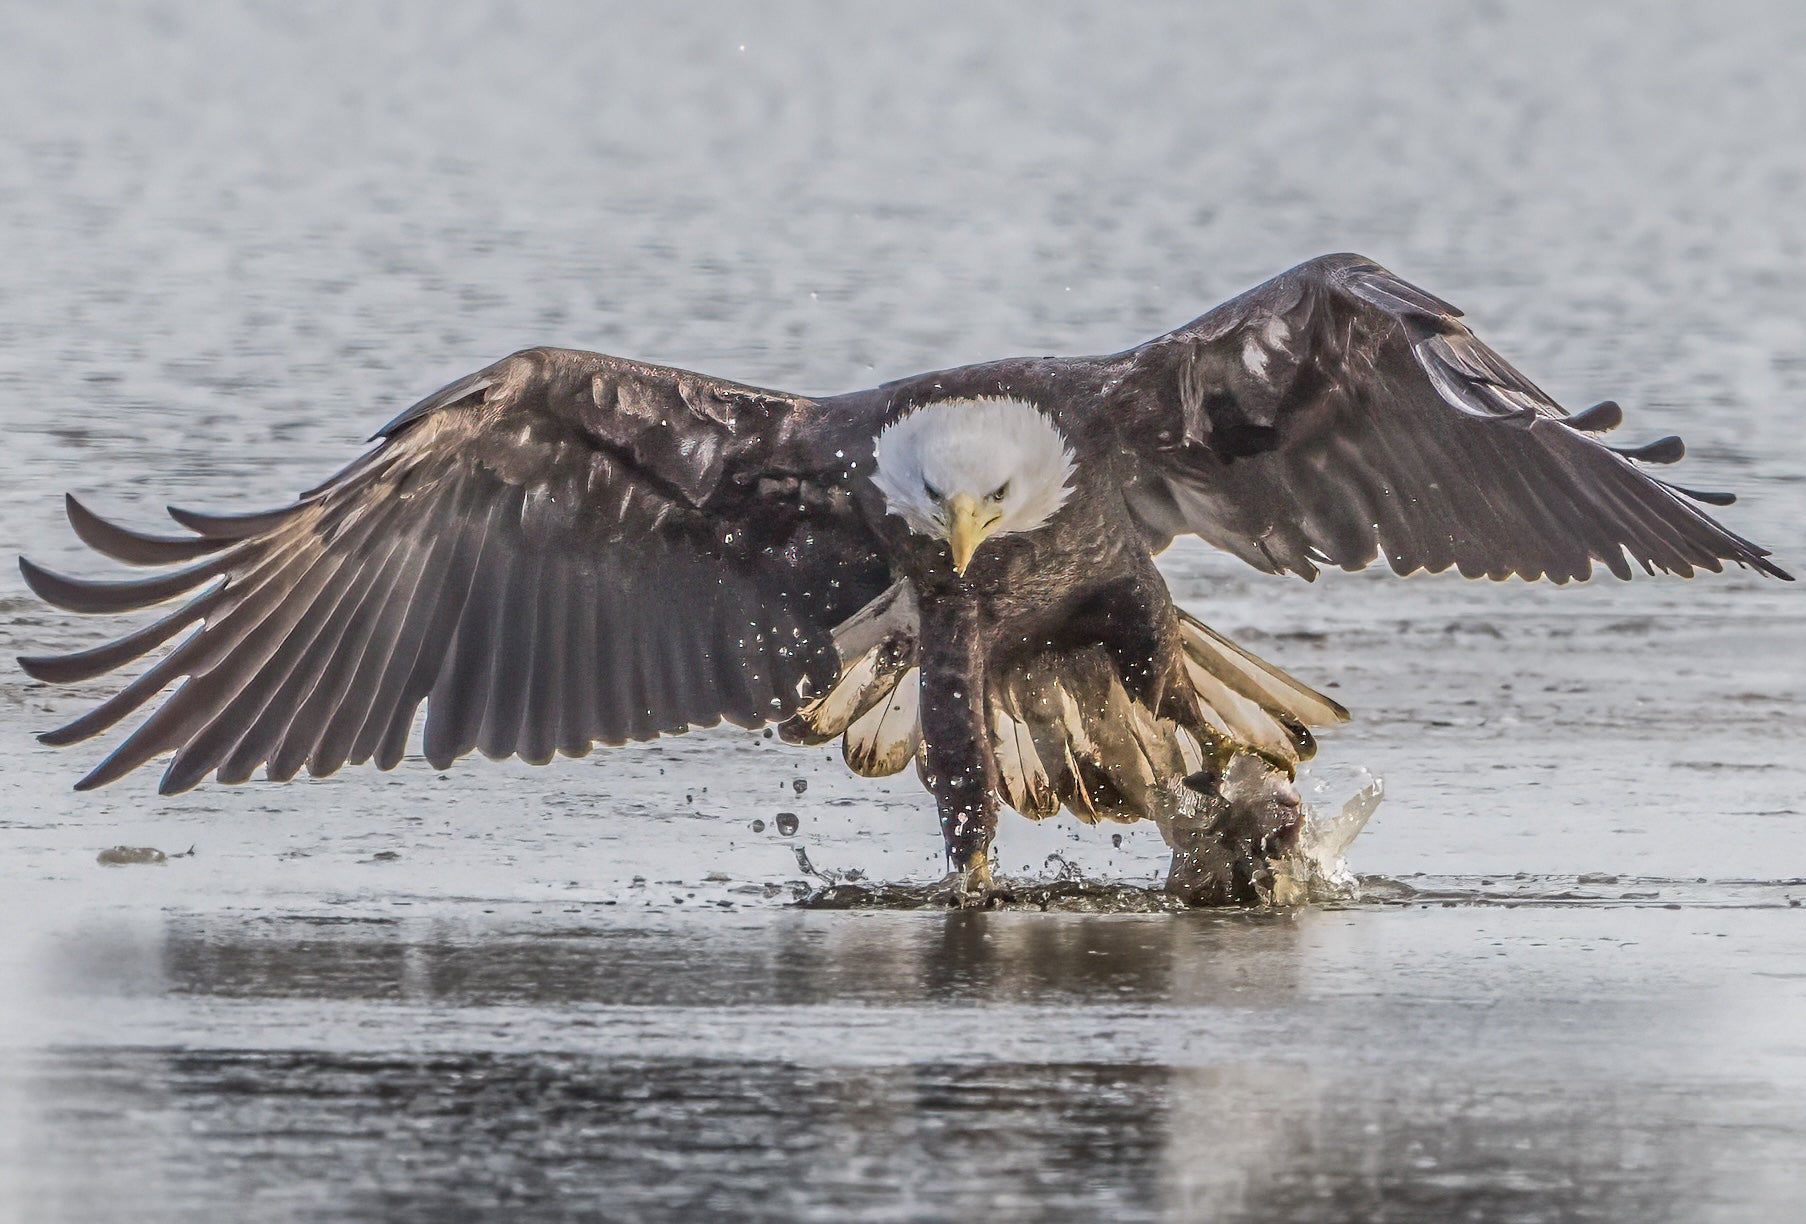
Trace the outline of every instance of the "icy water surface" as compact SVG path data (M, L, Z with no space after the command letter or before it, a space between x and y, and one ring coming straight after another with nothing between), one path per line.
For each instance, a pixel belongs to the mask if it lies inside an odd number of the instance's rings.
M100 748L49 751L31 740L107 690L52 690L0 673L0 1220L704 1219L1781 1220L1796 1215L1806 1154L1806 608L1799 589L1738 574L1560 590L1367 575L1275 580L1185 544L1163 562L1176 595L1207 622L1335 695L1360 721L1325 738L1306 797L1334 806L1375 774L1388 796L1350 855L1369 887L1358 905L1258 914L798 910L794 902L923 887L939 870L934 817L912 779L852 779L832 753L717 732L535 768L483 762L156 798L150 773L86 797L68 790ZM167 501L222 508L276 504L342 464L374 427L421 393L527 343L568 343L815 393L1004 353L1110 351L1157 333L1308 255L1355 248L1464 307L1477 330L1565 403L1620 399L1635 437L1688 436L1682 483L1742 493L1727 521L1806 568L1806 13L1787 3L1622 11L1570 5L685 6L267 5L9 5L0 89L0 551L79 571L90 565L59 516L63 490L142 525ZM1142 909L1164 858L1153 831L1005 821L1001 865L1067 908ZM91 645L101 628L42 608L0 569L0 656ZM157 848L165 862L102 866L111 846Z

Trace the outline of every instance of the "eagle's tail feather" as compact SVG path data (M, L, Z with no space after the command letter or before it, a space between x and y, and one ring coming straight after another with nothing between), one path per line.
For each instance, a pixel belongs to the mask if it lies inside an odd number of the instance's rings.
M841 737L844 760L855 772L868 777L888 776L902 770L916 754L921 741L919 718L919 672L915 665L916 641L919 620L913 595L906 583L898 583L834 631L842 668L835 683L778 728L787 741L818 745Z
M912 667L889 681L889 690L864 713L848 726L842 738L843 755L848 766L864 777L885 777L899 772L917 756L922 742L919 714L919 670Z
M1184 677L1198 701L1170 700L1158 714L1130 697L1102 647L1044 652L991 677L987 705L1002 799L1018 812L1038 821L1066 808L1085 821L1168 819L1177 781L1202 769L1222 769L1237 752L1255 752L1288 772L1315 751L1310 726L1332 726L1350 718L1343 707L1180 611ZM840 737L847 765L863 776L891 776L920 755L919 670L916 666L917 610L907 591L895 588L835 632L843 667L835 683L779 729L788 741L818 744Z
M1350 720L1351 716L1345 707L1302 683L1278 667L1258 658L1179 608L1178 613L1184 653L1192 664L1232 691L1273 714L1280 714L1305 727L1330 727Z

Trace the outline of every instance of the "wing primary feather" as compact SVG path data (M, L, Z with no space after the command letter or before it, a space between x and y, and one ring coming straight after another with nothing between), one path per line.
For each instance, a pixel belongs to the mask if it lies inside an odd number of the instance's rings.
M290 634L290 644L283 649L289 664L265 665L264 688L268 699L221 765L221 781L244 781L257 763L269 763L271 753L280 754L282 744L325 670L330 668L344 625L376 570L364 550L374 545L379 553L391 545L383 532L403 513L405 502L390 498L348 525L332 542L324 558L281 591L280 598L296 617L304 616L306 625ZM324 583L338 580L328 596L324 594Z
M1618 473L1617 480L1622 495L1630 493L1626 487L1648 483L1648 490L1637 489L1647 515L1661 525L1691 567L1721 573L1724 561L1729 560L1764 568L1767 564L1753 545L1719 526L1665 485L1638 472Z
M181 645L176 650L142 673L110 698L85 714L58 728L38 735L38 741L50 746L61 747L77 743L109 729L164 689L173 680L181 675ZM197 635L185 641L183 647L196 639Z
M1673 487L1619 463L1614 475L1618 487L1630 495L1626 486L1634 487L1647 513L1654 516L1691 549L1690 560L1696 567L1720 573L1723 561L1733 561L1786 581L1789 576L1768 560L1768 552L1723 527L1682 498Z
M558 750L572 758L586 756L593 746L599 715L595 686L597 646L597 575L593 565L574 566L568 634L569 654L562 665L565 673L565 697L558 737Z
M524 761L537 765L549 763L556 754L561 734L566 694L565 677L569 659L569 612L573 595L569 563L553 558L550 564L542 566L537 623L522 718L522 727L515 753Z
M445 559L428 615L419 619L419 632L410 657L404 652L408 664L385 707L373 712L371 725L380 728L380 738L372 749L378 769L391 770L403 759L415 717L449 655L453 637L466 611L474 571L480 560L489 525L485 517L477 529L460 519L453 527L454 542Z
M1405 546L1389 541L1382 546L1395 573L1403 562L1433 573L1445 571L1456 563L1459 541L1472 535L1466 516L1445 489L1445 480L1435 479L1413 486L1407 481L1388 480L1387 486L1392 518L1401 524L1412 521L1419 524L1402 537L1410 542ZM1426 456L1416 436L1400 431L1388 437L1387 449L1392 460L1391 471L1410 473L1425 471Z
M463 590L454 591L456 558L467 548L471 534L470 515L478 509L472 479L460 479L442 504L421 527L420 534L429 552L410 591L396 602L406 612L376 686L373 698L353 741L349 759L359 765L377 756L399 711L406 706L405 720L410 726L425 692L409 690L424 651L433 653L431 668L435 672L450 633L432 637L433 628L444 619L444 606L451 601L462 602ZM400 760L399 754L389 764L378 767L391 770Z
M216 765L221 783L234 784L248 780L258 765L262 764L314 684L338 634L342 618L360 591L359 581L331 582L353 559L342 554L321 564L320 594L310 602L278 648L206 726L177 752L162 781L169 793L178 793L198 783Z
M265 611L227 642L212 639L227 637L223 625L206 629L193 640L201 646L184 669L189 677L142 723L76 786L80 789L91 789L119 778L164 752L179 748L200 732L261 668L281 645L337 566L320 565L317 552L302 567L295 584L286 584Z
M1663 486L1673 492L1698 502L1717 507L1726 507L1736 504L1738 499L1736 494L1720 491L1701 491L1663 481Z
M273 685L267 700L244 735L221 762L217 776L222 783L247 781L258 765L272 764L271 755L280 751L324 675L331 669L335 654L343 648L347 628L370 584L377 580L377 572L364 556L348 579L339 583L330 602L316 601L306 620L313 626L311 634L296 635L300 651L291 655L288 668L266 668ZM296 759L290 777L302 764Z
M511 522L517 521L523 493L518 487L508 486L492 505L481 548L471 567L469 590L449 648L430 690L423 751L432 767L443 770L476 747L489 698L495 639L499 627L509 565L505 542Z
M361 609L377 598L387 576L384 562L400 545L385 532L400 512L392 503L383 514L370 516L354 536L341 537L339 543L283 601L289 613L283 641L240 681L240 692L224 710L215 709L216 736L204 733L176 755L160 786L166 794L184 790L201 780L211 765L217 765L221 782L243 781L266 758L275 776L285 752L291 752L296 726L305 721L318 696L321 684L343 665L346 635ZM246 655L243 646L234 655Z
M520 740L538 620L539 585L543 556L521 540L510 564L510 575L501 593L502 605L493 648L488 707L483 716L477 748L493 760L511 756Z
M624 656L622 597L618 580L611 572L599 569L595 603L594 668L591 674L590 691L596 714L592 729L597 740L610 746L628 742L632 699L630 662Z
M625 740L642 741L656 738L652 705L653 696L638 647L641 636L642 614L650 612L642 604L641 594L632 575L618 575L612 590L613 596L609 656L615 673L622 723L621 733Z
M1577 539L1586 549L1588 559L1600 561L1619 580L1629 580L1634 573L1629 558L1645 559L1660 552L1659 532L1652 529L1640 508L1625 503L1609 491L1610 477L1586 472L1565 456L1559 456L1547 483L1560 491L1566 502L1569 538ZM1610 467L1638 475L1626 465L1597 452L1587 458L1606 459ZM1590 567L1579 566L1569 575L1582 581L1590 577ZM1581 445L1596 446L1589 441Z
M74 578L52 572L22 557L19 561L21 572L28 586L41 598L59 608L80 613L113 613L142 609L182 595L224 573L240 559L237 554L228 552L189 568L145 578L107 581Z
M1605 400L1565 418L1561 422L1573 430L1589 433L1602 433L1612 431L1621 425L1624 419L1620 405L1613 400Z
M1546 562L1551 580L1560 583L1590 579L1594 560L1602 564L1616 577L1628 580L1633 574L1625 553L1625 531L1614 525L1614 517L1602 508L1594 490L1560 454L1536 487L1509 457L1502 455L1494 470L1498 477L1513 483L1515 501L1543 514L1537 541L1557 559ZM1579 445L1595 446L1589 439Z
M78 538L95 550L115 560L134 565L166 565L183 563L228 547L231 541L194 536L161 536L132 531L104 519L86 507L71 493L65 496L66 514Z
M276 509L236 514L214 514L166 506L166 512L177 523L212 540L235 541L270 534L313 503L303 501Z
M145 655L190 625L204 618L220 601L227 587L221 585L211 589L165 616L124 636L90 649L65 655L21 657L18 661L22 669L33 678L50 683L70 683L88 680L114 670Z
M229 584L200 597L228 605L211 622L188 637L112 697L65 726L39 736L41 742L55 746L69 745L108 729L143 705L179 676L209 670L269 614L294 570L305 571L310 559L305 541L295 540L280 548L238 588Z
M329 608L312 610L321 613L311 633L294 633L284 651L288 656L286 664L274 659L275 667L265 669L256 709L242 712L229 707L215 719L211 729L235 737L219 751L216 776L223 785L245 783L269 758L317 680L327 645L337 636L337 611L358 593L355 586L341 587ZM201 751L206 733L179 752L163 782L176 790L187 788L175 779L184 771L183 758L187 753ZM198 782L206 771L202 768L188 785ZM255 690L247 690L239 699L249 698Z
M470 594L471 566L488 533L488 505L483 503L478 480L466 476L451 499L422 531L433 539L433 555L415 590L414 607L379 690L382 696L370 710L352 750L352 760L376 759L376 769L394 769L405 755L414 718L441 667Z
M1651 490L1684 511L1688 510L1684 503L1669 497L1660 485L1639 473L1625 461L1614 457L1610 463L1601 465L1587 486L1589 494L1617 527L1632 556L1646 567L1691 577L1694 571L1675 535L1674 524L1655 511L1647 499Z
M1668 465L1678 462L1685 456L1685 444L1678 435L1669 435L1646 444L1634 447L1610 447L1606 448L1628 459L1644 463Z
M666 617L653 617L649 606L636 607L638 629L633 638L637 670L642 679L653 734L681 732L686 726L687 701L683 683L683 643L690 630L700 598L695 570L674 557L668 557L663 568L670 611ZM642 587L635 592L637 604L647 597Z
M1626 537L1634 538L1634 534L1616 526L1610 512L1603 512L1595 495L1564 469L1557 468L1558 475L1549 477L1548 485L1563 489L1565 515L1560 536L1545 535L1545 539L1577 543L1585 552L1578 561L1566 552L1558 570L1552 570L1550 577L1559 583L1571 580L1586 581L1591 575L1591 561L1600 562L1619 580L1631 579L1633 572L1626 554Z
M348 583L353 587L340 606L343 615L335 615L332 635L325 640L311 682L276 741L266 763L266 777L283 782L296 776L303 767L311 767L317 744L357 666L370 624L393 576L388 561L404 544L400 536L377 540L371 553L361 558Z
M676 625L681 631L674 634L669 652L676 686L683 700L678 721L689 727L716 726L720 721L721 696L718 690L711 659L713 630L721 614L720 583L713 575L703 574L699 578L703 593L700 608L690 607Z
M1499 581L1514 574L1531 581L1544 576L1557 583L1589 578L1595 554L1610 565L1612 546L1609 534L1599 530L1596 514L1558 461L1534 484L1524 470L1523 459L1509 447L1533 447L1552 436L1539 427L1527 432L1475 431L1474 447L1483 460L1479 470L1485 473L1475 490L1500 512L1501 525L1492 551L1495 561L1487 576Z
M751 614L743 588L739 583L723 581L717 618L710 627L706 663L712 673L722 717L734 725L746 728L758 726L763 720L758 701L748 687L741 661L742 657L736 638L736 627L745 624Z
M358 655L323 727L308 764L311 774L322 777L338 770L351 756L359 732L383 693L382 685L395 652L395 644L413 610L412 600L425 567L431 556L431 540L423 540L418 531L402 538L384 571L374 585L361 639L346 643Z

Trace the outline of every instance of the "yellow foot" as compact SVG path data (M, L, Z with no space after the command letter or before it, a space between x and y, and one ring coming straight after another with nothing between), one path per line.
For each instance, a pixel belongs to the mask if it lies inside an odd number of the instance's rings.
M990 857L986 855L974 860L964 871L959 874L967 891L990 892L993 886Z

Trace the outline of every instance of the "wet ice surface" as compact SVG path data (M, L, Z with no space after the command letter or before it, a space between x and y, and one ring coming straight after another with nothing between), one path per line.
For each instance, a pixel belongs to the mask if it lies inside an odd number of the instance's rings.
M98 748L50 752L28 738L96 701L104 685L54 692L0 671L0 1220L289 1220L510 1218L1481 1219L1790 1219L1806 1140L1805 606L1801 591L1742 575L1563 590L1335 574L1310 587L1181 546L1164 563L1176 595L1209 623L1352 706L1360 721L1326 738L1305 797L1336 805L1371 771L1388 795L1350 855L1366 891L1358 905L1265 914L797 912L792 900L834 881L923 887L940 873L933 816L912 780L851 779L832 753L715 731L539 769L483 762L156 798L151 775L84 797L68 791ZM1571 7L1147 10L721 11L681 27L645 11L308 10L215 3L106 12L15 5L0 16L11 66L0 78L0 418L7 430L0 550L94 573L59 517L63 489L143 525L165 500L219 508L275 504L339 466L372 428L422 392L529 342L589 346L802 391L827 391L998 353L1109 350L1139 340L1312 253L1357 248L1466 308L1478 331L1564 402L1623 401L1636 441L1679 431L1694 445L1681 482L1745 495L1726 517L1798 570L1806 560L1803 16L1793 5L1656 16ZM1165 867L1153 830L1005 821L1002 869L1130 903ZM101 627L43 609L0 569L0 654L90 645ZM102 865L109 847L156 848L167 861Z
M455 1206L540 1219L587 1202L620 1219L994 1217L1008 1219L1712 1218L1790 1201L1798 1171L1802 925L1790 909L1437 908L1090 917L1042 914L625 913L592 907L419 915L180 914L149 924L96 916L43 947L45 1012L21 1035L55 1039L13 1057L5 1085L19 1124L20 1195L50 1218L447 1219Z

